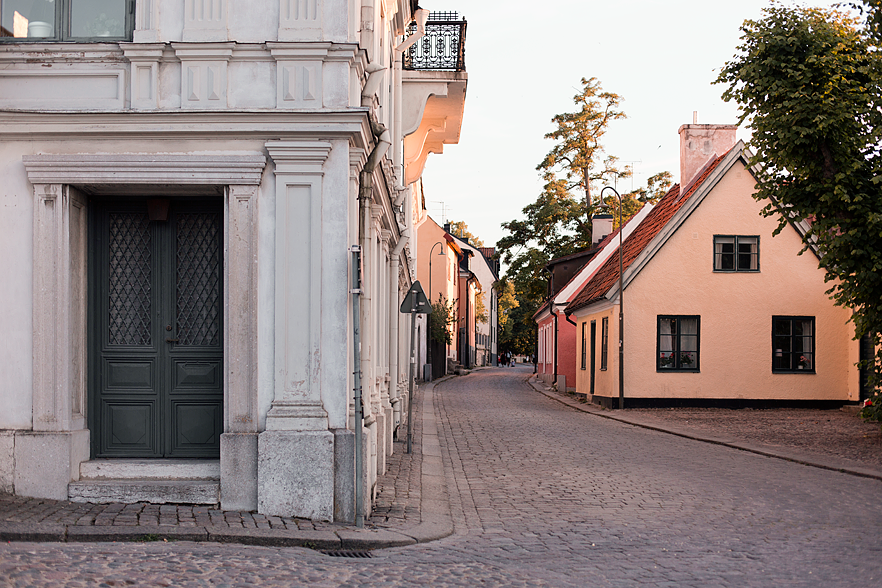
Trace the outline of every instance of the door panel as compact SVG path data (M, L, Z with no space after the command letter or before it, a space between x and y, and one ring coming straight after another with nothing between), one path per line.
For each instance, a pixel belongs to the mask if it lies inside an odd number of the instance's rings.
M222 420L222 220L219 202L184 200L171 200L168 221L149 221L146 201L129 201L125 204L106 203L95 205L92 260L93 292L92 309L93 389L93 452L96 457L218 457Z

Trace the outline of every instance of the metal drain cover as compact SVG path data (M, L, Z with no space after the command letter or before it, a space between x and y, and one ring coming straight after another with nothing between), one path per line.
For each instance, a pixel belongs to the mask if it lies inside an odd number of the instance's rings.
M372 558L370 551L362 550L321 550L321 553L332 557L355 558Z

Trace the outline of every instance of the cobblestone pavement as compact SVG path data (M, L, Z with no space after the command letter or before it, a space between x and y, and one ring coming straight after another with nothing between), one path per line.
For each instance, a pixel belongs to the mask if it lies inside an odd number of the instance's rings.
M438 384L434 392L455 534L440 541L374 552L371 559L338 559L304 548L268 548L188 543L50 544L14 543L0 546L0 585L21 586L292 586L713 586L876 586L882 584L880 481L815 468L644 429L579 412L535 392L526 383L526 368L483 370Z

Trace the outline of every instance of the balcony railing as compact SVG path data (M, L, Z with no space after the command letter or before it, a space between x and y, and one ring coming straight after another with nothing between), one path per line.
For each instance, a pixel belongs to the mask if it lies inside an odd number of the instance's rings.
M403 68L407 70L453 71L465 71L465 56L466 20L458 16L457 12L431 12L427 22L425 36L406 51L403 56ZM416 32L416 25L412 23L408 29L408 35Z

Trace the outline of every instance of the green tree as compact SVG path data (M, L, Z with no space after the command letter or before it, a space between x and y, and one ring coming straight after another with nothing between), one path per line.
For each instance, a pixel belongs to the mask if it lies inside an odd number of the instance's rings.
M873 382L880 383L882 316L882 146L882 108L878 2L869 2L868 21L864 24L836 10L775 6L765 9L762 20L744 22L738 55L724 67L716 82L729 85L723 99L736 101L742 109L741 122L749 121L754 133L750 145L756 153L753 162L761 166L755 197L765 203L764 215L779 215L778 232L789 222L810 225L804 241L819 252L820 264L832 286L828 292L837 304L851 308L857 338L868 334L876 345Z
M454 235L469 242L472 246L479 247L484 247L484 244L482 240L471 233L468 228L467 224L463 221L456 221L454 222L450 222L450 234Z
M439 293L438 301L431 303L432 311L429 315L429 333L432 340L438 343L448 344L452 343L452 331L451 327L456 324L456 300L449 302Z
M605 153L602 142L611 122L626 117L618 107L622 99L619 95L603 91L597 78L582 78L580 92L573 98L577 111L554 116L551 121L557 128L544 136L556 143L537 167L544 180L543 190L536 201L523 208L523 217L501 224L507 234L496 243L502 262L508 266L506 274L513 286L519 305L511 310L508 319L513 323L503 331L520 353L535 352L535 325L532 316L547 296L547 273L544 268L550 260L590 248L592 244L591 218L598 210L616 212L617 202L601 202L598 182L630 176L630 170L618 168L618 159ZM652 177L649 185L624 199L623 213L626 218L635 213L644 201L651 200L664 182L670 182L670 173L664 172Z

